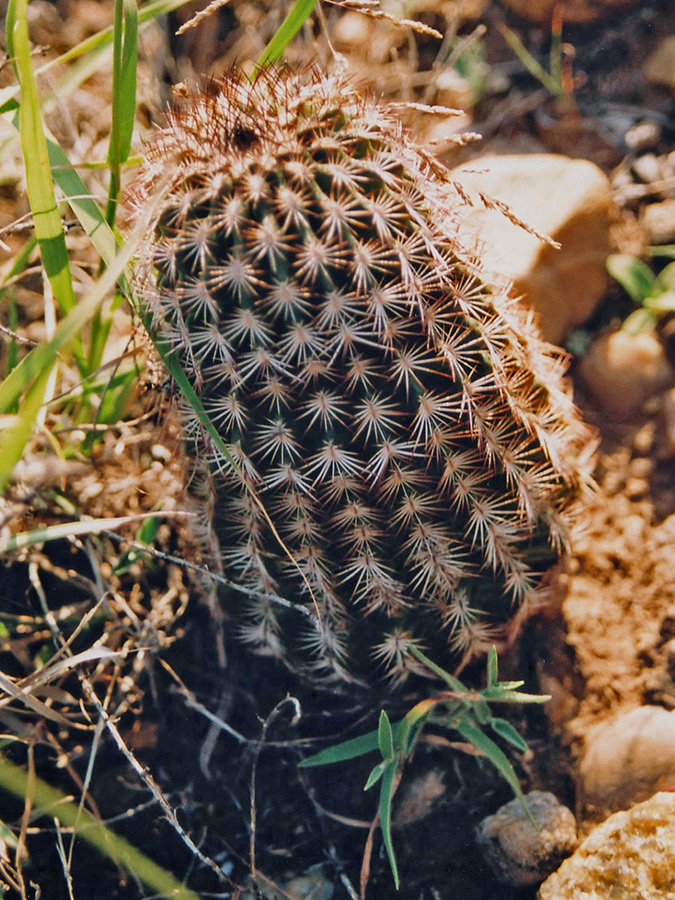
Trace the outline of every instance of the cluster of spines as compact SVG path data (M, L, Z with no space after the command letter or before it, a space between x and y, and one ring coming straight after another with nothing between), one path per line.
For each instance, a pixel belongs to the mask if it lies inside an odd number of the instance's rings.
M150 153L138 201L146 203L169 164L170 174L142 260L142 288L155 330L178 356L237 466L222 458L191 409L185 408L185 429L210 499L208 519L219 535L224 566L231 576L258 594L239 609L239 634L257 648L322 671L357 678L376 662L394 679L410 670L409 644L441 645L456 656L484 650L497 629L535 596L543 573L564 547L567 516L586 481L573 459L586 437L562 384L563 361L541 343L519 306L484 280L474 259L459 240L449 202L453 192L384 109L337 79L264 73L252 84L238 75L215 83L174 114ZM273 600L279 595L318 612L313 625Z

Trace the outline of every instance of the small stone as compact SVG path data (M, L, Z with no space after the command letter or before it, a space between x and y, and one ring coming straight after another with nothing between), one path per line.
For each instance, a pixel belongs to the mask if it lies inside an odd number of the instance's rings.
M584 804L595 812L606 812L625 808L650 796L657 791L675 784L675 713L658 706L641 706L621 714L611 722L598 727L587 736L585 752L580 765L581 784Z
M319 868L303 875L294 877L287 881L282 887L283 897L292 900L332 900L334 892L334 887ZM259 878L256 884L251 883L241 895L240 900L278 900L282 896L275 885Z
M632 334L623 329L598 337L580 362L578 370L581 381L603 410L616 418L625 419L638 412L648 398L661 392L675 380L675 373L666 358L662 344L652 331Z
M637 158L632 165L633 172L645 183L650 185L663 179L664 175L662 158L653 153L645 153Z
M659 202L647 204L642 211L640 221L645 232L647 242L651 244L666 244L675 242L675 199L670 198Z
M596 828L580 845L571 857L565 860L557 871L549 877L539 889L538 900L671 900L675 895L675 793L659 793L628 811L617 812Z
M502 0L503 4L522 17L534 22L550 24L554 10L557 5L561 10L564 22L569 25L576 24L583 24L595 21L605 15L616 12L637 2L637 0Z
M536 830L528 819L520 801L516 799L504 805L494 814L485 818L476 829L476 838L483 855L499 880L512 885L524 886L539 883L558 867L562 860L573 852L577 839L575 818L571 811L560 803L552 793L532 790L525 798L529 810L540 831Z
M609 250L609 227L615 214L609 182L602 171L592 163L555 154L536 153L483 157L454 169L451 174L469 194L479 191L504 203L525 223L560 243L562 248L557 250L508 220L499 211L477 208L468 210L461 229L479 248L482 263L492 275L512 280L514 293L535 310L545 340L561 344L570 329L584 323L594 311L606 290L607 280L605 265Z
M290 879L284 886L284 892L295 900L332 900L334 892L334 885L326 877L321 870L317 869L303 875Z
M639 122L628 129L625 133L624 137L625 143L629 151L633 153L642 152L653 149L658 145L662 135L662 129L659 123L653 120L647 119Z
M394 827L406 826L422 820L432 813L437 802L445 793L445 785L442 771L435 769L431 769L407 783L397 804L396 811L392 821Z
M668 35L662 39L646 60L643 66L643 75L649 83L664 85L675 91L675 35Z

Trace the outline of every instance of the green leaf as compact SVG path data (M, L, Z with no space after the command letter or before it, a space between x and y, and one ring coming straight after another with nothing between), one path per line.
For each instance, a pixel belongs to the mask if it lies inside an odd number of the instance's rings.
M303 768L344 762L365 755L378 749L378 731L372 731L364 735L345 741L321 751L301 761L298 766Z
M477 727L466 720L462 720L454 726L462 736L484 754L487 759L494 765L510 786L516 796L521 802L529 820L533 826L537 827L528 809L515 772L510 762L504 753L495 742Z
M534 695L509 689L509 683L504 683L505 686L498 685L491 689L485 689L482 693L482 697L487 701L492 702L525 703L529 704L536 703L544 703L551 699L549 695ZM517 682L518 686L523 682Z
M381 753L384 760L391 760L394 756L394 745L391 725L386 712L382 710L380 716L378 730L378 745Z
M409 651L417 660L421 662L448 684L454 692L468 693L468 690L461 681L443 669L435 663L414 645L410 645Z
M521 752L525 753L528 749L527 744L522 737L512 725L508 721L498 717L492 717L489 723L490 727L501 737Z
M631 335L636 335L647 331L654 330L657 326L658 322L656 314L648 308L644 307L636 310L626 317L621 326L621 329Z
M487 686L490 688L496 685L498 677L498 659L496 647L493 645L488 656L487 671Z
M368 790L377 783L383 774L389 763L385 761L378 764L370 773L364 787L364 792Z
M658 287L664 292L670 292L675 290L675 262L674 262L667 265L659 274L656 279Z
M257 63L258 68L264 68L279 61L282 57L288 45L314 10L317 0L296 0L295 4L263 52Z
M162 519L159 509L157 514L145 519L136 533L135 538L137 542L150 546L153 544L160 526Z
M611 254L606 261L607 271L624 289L634 301L640 304L653 293L656 279L649 267L642 261L626 254Z
M657 296L649 298L644 302L647 309L656 313L667 313L675 311L675 290L671 289L667 289Z
M397 767L396 762L390 762L386 767L382 777L379 808L380 816L380 825L396 889L399 889L399 878L394 850L391 835L391 806Z

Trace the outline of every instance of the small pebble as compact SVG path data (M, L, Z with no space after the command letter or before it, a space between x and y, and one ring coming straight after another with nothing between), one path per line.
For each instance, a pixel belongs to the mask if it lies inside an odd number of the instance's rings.
M527 817L520 800L516 799L504 805L494 814L483 819L476 830L476 838L484 857L500 881L516 886L538 884L556 870L562 861L573 852L577 840L576 825L574 814L549 792L533 791L524 797L529 810L540 831L536 830Z
M675 199L670 198L662 201L647 204L643 209L640 220L648 242L653 245L675 243Z
M662 130L658 122L646 119L640 122L629 129L625 134L624 139L628 149L632 152L635 153L653 149L657 146L661 138Z
M632 168L635 174L645 183L650 184L660 181L663 176L661 159L653 153L646 153L636 159L633 163Z
M611 333L600 335L593 343L590 349L579 365L579 374L584 384L605 412L617 418L627 418L639 411L643 404L648 398L661 392L672 384L675 374L665 355L663 347L657 336L651 331L632 334L623 329Z

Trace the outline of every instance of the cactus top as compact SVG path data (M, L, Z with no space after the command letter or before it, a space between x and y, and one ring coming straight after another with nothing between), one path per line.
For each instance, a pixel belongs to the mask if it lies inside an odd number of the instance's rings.
M588 482L583 467L574 461L588 438L563 385L564 360L541 341L521 306L481 274L479 262L457 235L463 201L445 170L413 142L392 114L338 77L264 71L252 82L235 73L183 101L150 147L135 198L140 208L155 203L152 225L142 246L138 280L153 332L176 354L238 467L232 470L189 408L183 410L187 445L203 492L203 509L219 540L223 569L248 590L248 599L229 598L235 627L243 641L313 672L358 679L371 669L400 680L415 666L406 649L414 642L445 664L483 650L538 595L543 575L564 548L570 513Z

